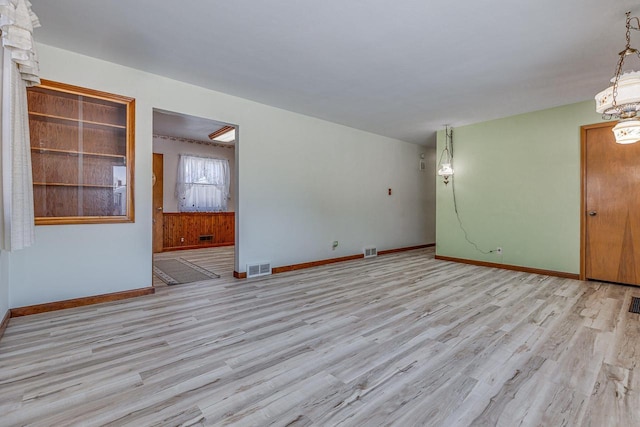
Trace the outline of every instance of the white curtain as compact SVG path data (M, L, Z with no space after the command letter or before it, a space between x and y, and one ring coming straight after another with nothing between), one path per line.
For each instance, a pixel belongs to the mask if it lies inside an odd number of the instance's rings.
M2 99L0 127L1 141L0 157L2 163L0 213L2 221L0 225L0 250L15 250L30 246L35 239L34 226L34 210L29 128L26 87L39 84L39 70L33 37L33 28L40 26L38 19L31 9L31 2L24 0L0 0L0 25L2 44L2 58L0 94Z
M229 187L230 177L228 160L180 154L176 187L176 195L178 199L178 207L180 212L205 212L226 211L229 194Z

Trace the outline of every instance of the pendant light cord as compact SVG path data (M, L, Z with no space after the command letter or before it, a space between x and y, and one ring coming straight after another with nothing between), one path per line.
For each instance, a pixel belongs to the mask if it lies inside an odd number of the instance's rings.
M454 209L459 226L462 231L464 235L465 240L479 252L486 255L490 254L495 252L495 250L483 251L475 242L470 239L467 231L465 228L461 219L458 207L457 202L455 187L455 174L451 175L452 193L453 197ZM446 126L445 133L445 148L441 156L440 161L441 161L445 151L449 154L449 159L453 169L454 158L453 160L453 129L449 130ZM449 151L449 144L451 148Z
M483 254L490 254L496 251L493 250L484 251L473 241L469 238L468 233L464 226L459 213L457 203L455 187L455 177L456 176L452 175L451 179L453 198L454 205L454 209L457 219L460 228L464 234L465 240L471 245L479 252Z

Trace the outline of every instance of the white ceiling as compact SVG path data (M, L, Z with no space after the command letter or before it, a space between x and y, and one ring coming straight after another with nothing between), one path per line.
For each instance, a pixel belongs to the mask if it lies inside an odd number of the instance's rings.
M208 135L228 124L225 123L199 117L156 109L153 109L153 134L157 135L182 138L204 142L219 145L233 145L235 141L224 143L217 141L211 141L208 137Z
M614 71L618 52L624 47L625 11L640 15L640 3L630 0L492 0L480 1L410 0L275 0L271 1L247 0L30 0L43 26L35 32L37 41L301 113L415 143L433 143L434 133L446 123L456 126L587 100L606 86ZM632 46L640 46L640 33L635 32Z

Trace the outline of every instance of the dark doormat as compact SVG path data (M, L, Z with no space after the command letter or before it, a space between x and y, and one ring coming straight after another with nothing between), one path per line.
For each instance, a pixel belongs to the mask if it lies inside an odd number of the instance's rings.
M190 262L182 258L176 259L153 261L153 272L168 285L175 285L219 278L219 275Z

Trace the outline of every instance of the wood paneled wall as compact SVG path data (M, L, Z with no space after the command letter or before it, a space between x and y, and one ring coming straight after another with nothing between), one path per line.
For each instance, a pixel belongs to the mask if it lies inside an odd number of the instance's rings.
M196 213L164 213L163 242L163 250L189 249L200 247L222 246L233 245L235 238L235 212L220 212L214 213L198 212ZM211 236L211 238L202 241L201 236Z

